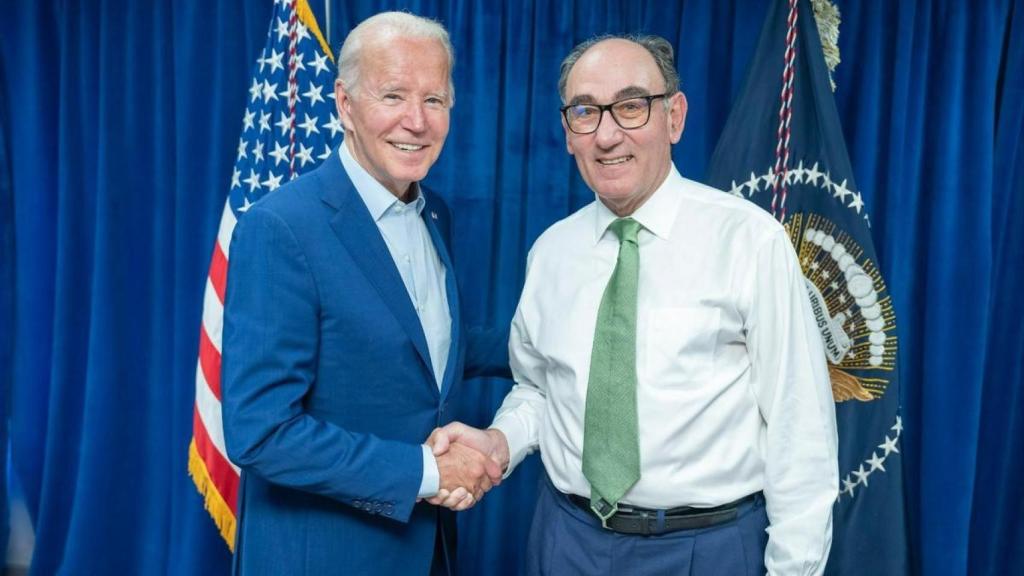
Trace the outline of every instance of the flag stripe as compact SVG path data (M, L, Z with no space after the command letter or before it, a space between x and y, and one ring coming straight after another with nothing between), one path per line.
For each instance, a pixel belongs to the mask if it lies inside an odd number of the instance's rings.
M237 519L237 504L238 472L213 442L209 435L197 406L194 412L194 437L197 449L205 465L209 479Z
M230 258L230 243L233 231L237 223L237 219L231 207L230 201L230 197L225 203L224 209L222 213L220 225L218 231L217 244L222 252L226 260Z
M219 242L215 243L210 266L209 277L220 302L224 302L226 287L226 279L228 262Z
M205 328L200 331L200 347L199 360L200 368L210 391L219 402L222 399L220 378L221 360L221 355L214 347L207 334Z
M212 280L208 278L204 298L204 307L203 311L202 328L219 355L221 352L221 347L223 324L223 305L216 292L212 284Z
M220 456L237 475L240 469L228 460L225 445L221 409L221 402L215 398L206 383L201 371L197 370L196 402L195 408L200 418L202 424L209 444L215 447Z

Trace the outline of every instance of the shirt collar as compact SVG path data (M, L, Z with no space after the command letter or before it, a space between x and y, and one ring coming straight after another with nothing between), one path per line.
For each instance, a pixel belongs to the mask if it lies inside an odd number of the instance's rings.
M658 188L630 217L640 223L644 229L662 239L669 239L678 211L679 202L681 201L683 180L673 163L669 172L664 182ZM598 198L596 204L594 245L599 242L611 223L620 217L613 212Z
M367 172L351 154L348 148L347 143L343 141L340 147L339 157L344 168L359 195L367 207L374 221L378 221L391 209L399 205L412 207L420 214L423 210L425 202L418 183L412 183L415 199L407 204L402 202Z

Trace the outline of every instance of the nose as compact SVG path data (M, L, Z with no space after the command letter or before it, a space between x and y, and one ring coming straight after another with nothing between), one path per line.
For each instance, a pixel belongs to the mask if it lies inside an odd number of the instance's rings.
M423 132L426 128L426 114L423 102L408 102L403 119L403 127L412 132Z
M602 148L612 148L622 140L622 131L613 117L610 110L603 110L602 116L595 134L595 143Z

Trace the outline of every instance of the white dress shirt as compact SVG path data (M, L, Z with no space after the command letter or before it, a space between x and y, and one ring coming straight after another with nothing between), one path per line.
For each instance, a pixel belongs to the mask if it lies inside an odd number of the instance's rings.
M447 363L451 342L451 320L446 291L446 269L441 261L421 215L426 202L415 182L415 199L407 203L402 202L369 174L351 155L347 143L342 142L339 154L343 166L360 197L366 205L380 232L399 272L411 301L418 315L424 333L437 386L441 387ZM437 493L440 479L436 461L429 447L422 445L424 473L418 493L418 497L430 497Z
M641 476L621 502L659 510L679 506L713 507L763 490L770 524L766 563L770 574L820 574L824 569L831 543L832 506L838 494L837 441L834 409L821 339L814 322L799 264L785 229L755 204L682 178L673 166L666 180L632 216L643 226L638 238L640 258L637 329L637 399ZM593 335L600 301L617 260L618 240L607 228L617 216L597 200L546 230L530 251L526 281L510 334L510 362L516 383L497 413L493 426L504 433L510 446L510 470L538 446L547 473L559 491L590 497L589 485L582 471L584 416Z

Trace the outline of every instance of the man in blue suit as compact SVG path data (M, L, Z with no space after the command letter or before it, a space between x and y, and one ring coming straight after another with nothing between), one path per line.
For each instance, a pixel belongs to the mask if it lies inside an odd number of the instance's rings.
M352 31L341 49L334 97L346 135L342 145L321 167L254 204L236 227L232 243L223 343L224 422L228 455L242 470L235 561L237 574L451 574L454 570L454 514L437 503L459 510L473 505L502 475L495 463L472 448L459 447L436 457L423 442L432 429L451 420L449 405L463 376L507 371L507 355L501 337L471 338L461 326L458 295L448 247L450 226L448 206L418 185L439 155L448 131L453 57L447 33L438 23L405 13L384 13L370 18Z

